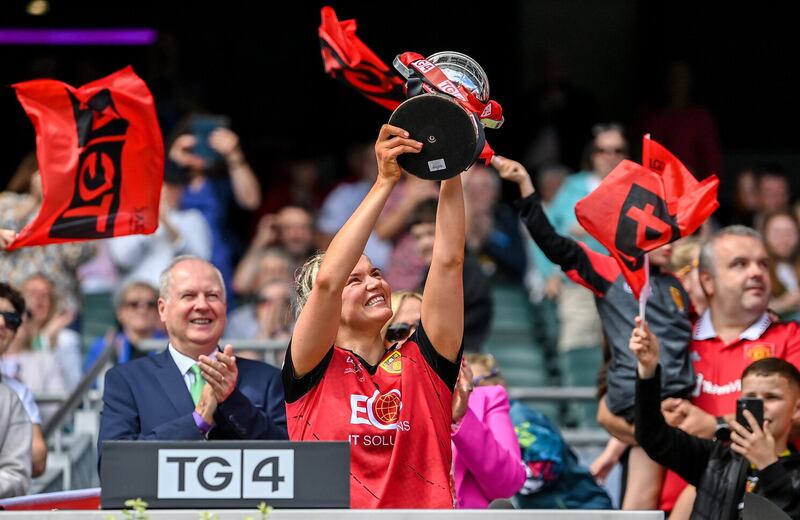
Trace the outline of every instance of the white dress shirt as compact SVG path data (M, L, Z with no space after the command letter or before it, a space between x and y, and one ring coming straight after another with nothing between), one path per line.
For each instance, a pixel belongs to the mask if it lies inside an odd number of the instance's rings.
M197 364L196 360L180 352L176 349L170 343L168 347L169 352L172 358L178 367L186 385L187 389L191 392L191 388L194 381L195 376L190 370L193 365ZM217 351L215 350L208 356L215 360Z

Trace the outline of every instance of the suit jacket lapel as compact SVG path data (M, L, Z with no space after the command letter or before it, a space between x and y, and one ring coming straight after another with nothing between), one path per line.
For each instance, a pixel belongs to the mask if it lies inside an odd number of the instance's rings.
M176 410L180 414L190 413L195 407L190 393L178 368L167 349L162 353L153 358L157 367L156 376L165 394Z

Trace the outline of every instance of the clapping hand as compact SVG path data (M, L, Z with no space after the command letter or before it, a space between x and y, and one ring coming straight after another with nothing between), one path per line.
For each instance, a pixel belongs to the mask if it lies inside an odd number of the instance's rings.
M201 355L198 359L198 365L208 386L212 388L216 400L219 404L225 401L235 388L238 377L238 369L232 346L229 344L224 347L224 351L217 354L216 359Z

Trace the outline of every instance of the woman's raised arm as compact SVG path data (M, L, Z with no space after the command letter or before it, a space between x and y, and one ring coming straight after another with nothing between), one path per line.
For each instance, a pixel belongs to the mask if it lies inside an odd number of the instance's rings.
M401 170L396 158L402 153L417 153L422 149L422 144L410 138L408 133L402 129L387 124L382 126L375 147L378 164L378 176L375 183L362 202L332 240L321 264L309 296L297 320L292 337L291 353L295 376L301 377L311 371L324 357L335 340L339 325L341 310L341 295L348 278L363 252L370 234L392 190L400 178Z
M432 344L440 355L451 361L456 361L463 337L464 318L463 268L465 249L465 212L462 186L460 175L442 182L437 211L434 242L431 265L424 289L421 316L422 324Z

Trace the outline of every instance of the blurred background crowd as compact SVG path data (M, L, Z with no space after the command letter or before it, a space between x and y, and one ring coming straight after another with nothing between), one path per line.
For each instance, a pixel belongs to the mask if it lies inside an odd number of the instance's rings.
M176 255L191 254L211 260L223 272L229 296L227 338L287 343L293 327L294 273L316 249L324 249L370 188L377 172L373 148L374 130L389 114L323 74L318 45L319 3L297 2L267 16L252 2L233 2L220 6L182 2L119 4L49 1L44 15L29 15L29 2L14 1L0 6L0 28L87 27L149 27L157 32L151 44L136 46L67 46L2 44L0 75L3 85L47 76L78 86L131 64L154 92L167 158L158 232L151 235L24 249L0 254L0 279L18 287L26 298L26 318L0 363L3 375L21 380L36 395L64 395L73 390L113 336L116 364L148 354L141 341L165 337L157 312L158 275ZM573 208L623 157L638 160L641 134L649 132L702 178L714 172L721 178L720 208L700 233L729 224L744 224L762 231L772 263L772 309L787 321L800 316L800 232L796 172L800 166L794 127L800 106L794 101L798 70L785 64L786 47L792 45L787 19L769 8L727 14L723 25L717 7L685 3L521 1L493 4L489 12L428 3L389 7L363 2L335 4L340 19L357 18L359 36L388 63L400 52L461 51L481 62L491 81L492 97L504 104L506 126L486 135L497 152L525 164L556 230L603 251L577 224ZM465 351L484 355L501 367L508 388L595 387L603 359L603 333L591 293L569 281L539 250L521 226L513 205L517 189L488 167L475 166L463 177L467 212ZM420 291L430 262L437 185L408 176L393 193L365 252L397 291ZM1 91L0 227L19 231L38 211L41 193L33 130L9 87ZM596 429L596 400L537 402L536 407L560 427ZM696 253L677 253L671 270L691 278ZM58 405L40 407L44 424Z

